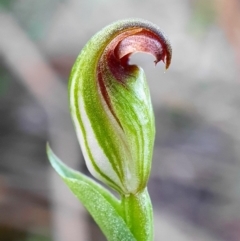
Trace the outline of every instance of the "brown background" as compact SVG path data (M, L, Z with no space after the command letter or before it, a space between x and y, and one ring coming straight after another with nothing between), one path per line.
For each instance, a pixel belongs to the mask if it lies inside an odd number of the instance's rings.
M108 24L118 19L137 17L149 20L158 25L171 39L173 51L173 60L169 70L165 73L163 63L155 67L152 56L141 54L134 55L131 61L143 67L148 78L156 117L157 135L149 191L153 201L155 228L155 241L216 241L240 241L240 87L240 2L236 0L146 0L40 0L0 0L0 19L0 241L96 241L105 240L96 226L80 204L50 167L45 154L45 146L47 139L55 151L67 164L77 169L87 172L73 129L68 111L67 98L67 80L72 65L79 52L92 35Z

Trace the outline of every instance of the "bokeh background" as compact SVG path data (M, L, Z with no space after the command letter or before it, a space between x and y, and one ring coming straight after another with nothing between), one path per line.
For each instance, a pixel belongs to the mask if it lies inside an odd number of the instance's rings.
M100 241L105 239L94 222L50 167L45 154L46 140L50 142L53 149L68 165L87 173L68 112L67 95L67 84L69 72L79 52L92 35L105 26L118 19L137 17L149 20L158 25L170 38L173 50L173 59L169 70L165 72L163 64L154 65L152 56L144 54L135 54L130 61L144 68L149 82L156 119L157 132L151 177L149 183L149 190L154 207L155 241L240 241L240 73L240 0L234 0L110 0L0 0L0 241Z

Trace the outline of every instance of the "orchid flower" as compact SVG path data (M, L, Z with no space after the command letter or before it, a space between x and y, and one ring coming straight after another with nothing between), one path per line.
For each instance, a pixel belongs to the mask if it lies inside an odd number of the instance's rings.
M152 54L155 58L155 64L163 60L167 69L170 65L172 53L171 46L167 38L155 24L139 19L128 19L116 22L106 27L92 37L82 50L71 71L69 85L69 96L70 110L77 135L87 166L93 176L117 192L120 196L120 200L111 194L104 188L92 180L66 166L59 160L48 146L47 151L51 163L73 192L80 200L93 217L109 240L121 241L126 240L149 241L153 240L152 209L151 202L147 190L147 184L150 174L155 133L154 117L150 95L144 72L139 66L129 64L130 55L137 52L144 52Z

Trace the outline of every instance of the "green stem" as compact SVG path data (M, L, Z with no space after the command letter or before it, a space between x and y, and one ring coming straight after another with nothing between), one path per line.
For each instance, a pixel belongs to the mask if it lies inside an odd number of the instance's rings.
M153 217L152 206L150 198L146 187L141 193L133 194L127 195L129 196L122 196L122 204L124 211L124 215L125 221L127 225L135 237L137 241L152 241L153 239Z

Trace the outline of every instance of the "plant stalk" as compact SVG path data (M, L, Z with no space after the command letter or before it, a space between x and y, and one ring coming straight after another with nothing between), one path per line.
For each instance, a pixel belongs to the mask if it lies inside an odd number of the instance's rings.
M125 195L127 196L122 196L122 206L123 206L125 222L135 237L137 241L153 241L153 214L151 201L146 187L142 192L135 194Z

